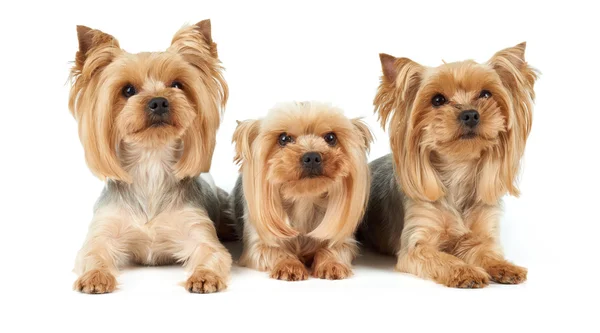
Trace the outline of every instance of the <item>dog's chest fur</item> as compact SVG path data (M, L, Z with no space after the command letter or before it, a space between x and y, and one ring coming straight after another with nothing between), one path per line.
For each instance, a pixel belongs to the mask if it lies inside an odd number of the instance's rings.
M172 209L180 195L179 182L173 174L172 168L177 160L177 149L173 144L166 147L156 148L134 147L128 146L120 151L120 157L125 169L130 175L133 181L130 185L126 185L127 189L126 193L122 193L124 201L133 209L135 215L142 218L146 224L159 214L167 210Z
M284 203L284 208L289 218L292 227L303 234L308 234L320 224L327 208L328 199L325 197L306 197L289 201Z
M478 171L476 159L468 161L454 161L440 162L435 166L446 189L446 194L441 200L445 206L453 208L462 216L470 210L477 202L477 191Z

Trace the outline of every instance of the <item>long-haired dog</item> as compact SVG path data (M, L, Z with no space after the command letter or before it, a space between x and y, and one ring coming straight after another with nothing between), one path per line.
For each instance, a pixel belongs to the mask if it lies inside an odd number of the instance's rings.
M272 278L291 281L304 280L308 278L307 266L312 266L312 276L325 279L342 279L352 275L351 264L357 250L354 233L363 215L368 198L370 180L366 156L372 137L369 128L360 120L346 118L339 109L317 102L279 104L263 119L240 122L232 137L236 147L236 162L241 164L241 174L232 193L233 203L239 234L243 234L244 249L240 261L242 265L262 271L269 271Z
M169 48L165 52L130 54L121 49L117 40L111 35L82 26L77 27L79 46L72 72L72 84L69 107L79 126L79 135L85 151L86 162L94 174L107 183L97 203L87 238L77 257L75 271L80 275L73 288L86 293L106 293L115 290L118 267L127 262L151 265L181 262L191 274L185 286L190 292L207 293L225 289L231 266L231 256L217 238L215 224L227 217L224 212L228 204L226 193L197 176L209 170L222 111L227 98L227 87L217 55L216 44L212 42L210 21L206 20L183 28L176 33Z
M436 68L425 67L406 58L397 58L384 54L380 55L383 71L381 82L374 103L383 127L389 122L389 129L392 154L373 161L370 166L373 177L371 196L360 234L361 239L383 253L398 255L396 270L417 275L451 287L476 288L486 286L490 279L499 283L516 284L526 280L527 269L512 264L504 259L499 242L498 225L501 215L500 199L507 193L515 196L519 194L516 184L520 161L532 123L533 86L538 74L524 60L525 43L498 52L486 63L481 64L471 61L444 64Z

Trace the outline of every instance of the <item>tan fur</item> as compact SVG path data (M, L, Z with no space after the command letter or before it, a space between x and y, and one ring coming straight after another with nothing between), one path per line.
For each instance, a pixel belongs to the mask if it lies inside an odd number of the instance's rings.
M519 164L531 126L534 95L533 86L537 75L535 70L528 66L524 59L525 43L497 52L487 63L481 64L471 61L444 64L436 68L425 67L409 59L381 54L383 75L374 103L383 127L389 123L390 140L397 179L406 197L404 226L398 258L397 269L453 287L480 287L488 284L488 276L500 283L520 283L525 279L526 270L504 261L499 244L497 226L500 216L500 198L506 194L518 196L517 179ZM481 114L476 137L462 140L463 129L457 120L460 111L475 109ZM449 102L435 108L430 101L437 94L443 94ZM479 98L481 90L489 90L493 95L489 98Z
M205 208L189 202L184 185L193 177L209 170L222 111L227 98L227 90L214 44L210 36L210 21L206 20L184 28L175 34L171 45L165 52L130 54L122 50L115 38L100 31L81 26L77 28L80 46L71 75L73 80L69 106L79 125L79 133L89 167L95 175L107 181L106 194L100 198L85 242L77 257L75 270L80 276L75 285L75 289L88 293L112 292L116 286L115 278L121 265L131 262L147 265L157 265L181 262L191 275L186 286L191 292L213 292L223 289L228 278L232 260L230 254L218 240L215 228ZM164 125L155 126L150 122L146 106L153 97L166 97L169 103L169 118ZM134 85L138 93L127 98L122 95L122 88L128 84ZM174 80L183 83L182 89L170 87Z
M350 275L350 266L356 252L356 246L353 234L362 217L367 202L370 180L366 156L372 137L368 127L358 119L349 120L337 109L325 104L305 102L278 106L264 119L240 122L232 138L236 145L236 161L240 163L243 177L243 187L247 210L247 222L244 226L244 249L240 263L259 270L272 272L272 276L278 278L296 276L276 273L280 269L287 270L290 262L310 263L314 259L314 264L320 268L324 261L337 264L334 273L317 275L323 278L342 278ZM323 159L323 175L313 178L302 178L301 157L308 152L319 152ZM294 138L294 143L281 147L277 141L280 134L285 132ZM323 139L324 135L333 131L337 137L337 144L331 148Z
M131 182L131 178L121 166L115 149L122 141L148 145L162 145L176 135L186 148L173 169L179 179L209 171L215 144L216 131L220 122L220 112L227 101L228 89L222 75L222 68L216 56L216 44L201 33L211 29L208 19L195 25L183 28L175 34L171 45L165 52L132 54L123 51L114 37L100 31L81 26L77 28L80 45L71 74L72 84L69 103L70 110L78 122L80 139L84 147L86 160L92 172L100 178ZM147 120L144 115L144 107L152 97L165 97L169 99L173 113L170 125L157 128L147 128ZM133 85L141 92L125 101L121 95L121 89L128 83ZM185 88L178 91L167 88L175 80L182 82Z

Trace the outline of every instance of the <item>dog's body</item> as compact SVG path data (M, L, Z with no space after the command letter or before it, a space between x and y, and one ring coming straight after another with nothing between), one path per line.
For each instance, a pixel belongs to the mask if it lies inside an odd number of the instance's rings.
M225 289L232 261L231 256L217 238L216 227L221 222L225 224L229 214L227 193L198 177L210 168L216 132L220 122L220 113L227 99L227 86L221 75L221 69L210 33L210 22L206 20L180 30L174 37L170 48L165 52L130 54L122 50L115 38L105 33L82 26L78 27L79 47L72 72L73 80L69 107L78 122L88 167L107 184L95 207L94 215L86 240L77 257L75 271L80 275L73 288L86 293L106 293L114 290L119 267L129 262L147 265L182 263L190 274L185 287L191 292L206 293Z
M351 263L358 249L353 234L362 216L368 195L369 176L366 161L366 152L372 139L368 128L357 119L349 120L342 115L341 111L324 104L312 102L287 104L273 110L265 119L245 121L239 125L234 134L238 162L242 162L242 172L232 193L232 207L235 213L238 233L243 238L244 248L239 264L263 271L269 271L272 278L294 281L306 279L309 275L305 265L312 266L312 275L319 278L332 279L342 279L351 275ZM318 161L318 170L306 167L315 156Z
M520 283L526 279L527 269L512 264L504 259L499 241L498 226L501 215L500 198L507 193L518 195L516 180L520 161L531 126L534 81L537 73L524 61L525 43L496 53L488 63L478 64L472 61L445 64L436 68L422 66L408 59L381 55L384 75L374 103L384 127L390 118L389 128L392 154L373 161L370 165L372 176L371 196L364 222L360 228L360 239L380 252L398 256L397 270L414 274L451 287L474 288L486 286L490 278L498 283Z
M240 260L241 264L262 271L272 272L272 277L285 280L302 280L308 278L308 273L303 266L311 266L315 260L319 263L325 260L325 255L334 256L336 261L340 265L320 265L321 270L312 272L315 277L334 279L341 279L351 275L350 265L359 249L353 237L347 238L341 245L334 247L327 251L322 250L328 247L329 242L306 236L316 229L323 219L327 210L328 200L326 196L307 197L299 200L291 200L283 203L284 209L289 219L290 227L299 232L298 236L278 242L277 246L268 251L261 251L262 242L256 231L255 227L247 219L247 205L244 195L241 174L232 193L237 233L244 240L245 254ZM281 266L280 261L286 258L290 259ZM320 250L320 257L315 257ZM303 265L298 265L298 259ZM275 269L278 264L280 269Z

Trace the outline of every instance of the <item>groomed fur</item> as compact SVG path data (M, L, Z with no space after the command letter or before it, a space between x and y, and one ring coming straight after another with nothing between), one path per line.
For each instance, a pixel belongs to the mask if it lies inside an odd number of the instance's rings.
M388 122L392 154L371 163L373 175L372 195L360 236L381 252L398 254L397 270L415 274L452 287L480 287L486 285L489 278L502 283L519 283L525 279L527 270L504 261L498 240L497 224L500 218L500 198L506 194L518 196L517 179L519 164L531 126L534 95L533 86L538 74L524 60L525 43L497 52L487 63L479 64L471 60L441 65L436 68L426 67L406 58L398 58L381 54L383 74L374 103L383 128ZM462 111L477 110L479 124L472 130L464 126L459 120ZM446 101L440 106L433 106L433 98L440 93Z
M151 265L181 262L191 274L185 287L192 292L213 292L225 288L231 265L231 256L217 239L215 224L227 218L223 209L228 207L221 189L197 176L209 170L222 110L227 98L227 91L216 49L210 34L210 21L206 20L194 25L185 27L175 34L171 45L165 52L131 54L121 50L116 38L97 30L78 25L79 50L71 74L73 82L71 90L69 106L79 126L79 135L84 148L87 163L94 174L106 181L106 187L97 203L86 241L78 254L75 270L80 276L73 287L87 293L103 293L115 290L118 267L127 262ZM152 113L150 106L154 98L164 98L168 103L168 112L161 114Z
M308 275L304 265L313 261L313 276L336 279L347 277L351 273L350 266L356 250L353 234L363 214L368 196L369 176L366 159L366 153L372 138L369 129L358 119L348 120L340 110L328 105L314 102L282 104L276 107L263 119L240 122L232 138L236 145L236 162L241 163L241 176L234 191L234 208L240 231L243 229L244 249L240 263L256 269L270 272L272 277L287 280L305 279ZM318 152L323 160L323 174L316 177L304 177L301 162L304 153ZM293 142L282 147L277 141L282 132L292 136ZM326 144L324 136L329 133L335 133L337 140L335 145Z

